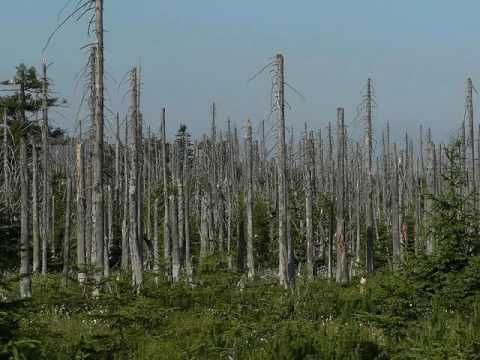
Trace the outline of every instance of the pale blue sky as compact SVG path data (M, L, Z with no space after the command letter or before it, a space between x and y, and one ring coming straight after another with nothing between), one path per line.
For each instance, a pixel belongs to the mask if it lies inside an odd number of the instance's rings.
M158 0L105 0L106 54L106 70L118 81L141 57L144 77L143 106L145 119L156 131L161 107L166 105L171 133L181 121L186 123L196 136L208 129L209 107L212 100L217 102L220 125L228 116L241 127L249 116L256 124L269 113L270 79L265 75L248 84L247 79L280 51L286 56L286 79L306 96L304 101L291 91L287 93L292 109L288 111L288 122L300 129L305 121L313 128L325 127L328 122L335 119L336 107L345 107L346 117L354 134L361 126L352 122L354 114L367 78L372 76L376 89L378 107L375 120L379 129L388 119L397 137L407 129L416 132L420 122L433 128L434 136L443 139L452 133L463 118L465 80L468 75L480 83L479 1L415 0L339 0L335 1L311 0L296 1L274 0L189 0L164 1ZM58 22L57 15L67 0L3 0L0 15L0 77L9 77L16 63L40 64L42 46ZM54 62L50 74L59 93L70 101L71 109L61 110L65 118L57 115L52 116L57 125L73 130L81 90L74 91L75 77L86 61L86 53L79 48L89 42L86 33L86 20L68 23L54 39L47 51L49 61ZM121 102L126 87L120 89L110 80L108 105L115 111L125 112L127 104Z

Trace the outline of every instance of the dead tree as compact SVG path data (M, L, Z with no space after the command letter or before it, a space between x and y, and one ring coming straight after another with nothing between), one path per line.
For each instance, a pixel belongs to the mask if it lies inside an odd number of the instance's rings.
M21 198L21 210L20 221L21 225L20 234L20 256L21 260L20 273L20 297L23 299L31 297L30 259L29 228L28 220L29 202L28 182L27 159L27 152L25 140L22 135L20 142L20 164L19 162L20 172Z
M167 276L171 277L171 248L170 227L170 223L169 219L170 215L169 206L168 183L167 164L167 157L166 134L166 111L164 107L162 110L161 124L162 140L162 162L163 184L164 213L164 260L165 260Z
M38 273L40 269L41 263L40 240L39 218L38 203L38 159L37 148L35 143L32 139L31 143L32 149L32 226L33 248L33 272Z
M43 62L42 67L43 72L42 87L42 115L43 119L42 124L42 146L43 150L42 155L43 175L42 190L42 223L43 227L42 242L42 274L47 274L48 247L50 232L50 187L50 171L49 154L48 133L49 129L48 120L48 89L47 66L46 62ZM50 238L50 242L54 241Z
M95 244L96 248L95 255L95 277L97 282L100 282L103 276L104 258L104 207L103 184L104 162L104 60L104 47L103 8L103 0L95 0L95 13L96 39L95 52L96 56L95 63L95 115L94 122L95 136L93 160L94 161L93 182L93 200L95 224Z
M276 76L277 74L276 85L277 89L276 100L278 136L277 141L277 165L278 187L278 211L279 233L278 237L279 253L279 284L285 288L291 287L291 279L289 278L288 263L288 254L287 231L288 224L287 203L287 180L285 132L285 114L284 91L284 59L282 54L276 54Z
M473 95L473 83L471 78L467 78L467 85L466 109L468 120L468 178L469 192L473 197L474 208L476 205L476 192L475 169L475 149L474 126L474 118Z
M70 174L67 173L66 186L66 192L65 215L64 235L63 248L63 279L65 285L68 279L70 260L70 234L71 202L71 198L72 186Z
M399 161L397 148L397 144L395 143L393 144L394 148L394 168L392 194L392 238L393 260L394 268L398 269L400 265L401 255L401 250L400 227L400 223L399 190Z
M23 299L31 297L31 279L30 256L29 229L29 218L28 220L29 204L28 171L27 164L27 150L25 138L26 125L25 108L25 74L22 70L20 82L20 98L21 102L19 114L22 130L21 128L22 133L20 137L20 159L19 163L20 173L21 202L20 225L20 281L20 297Z
M77 230L77 260L78 280L81 284L85 281L86 273L86 269L85 234L85 189L84 166L84 148L80 137L76 150L76 159L77 181L77 216L76 220Z
M248 278L253 279L255 275L254 257L253 250L253 236L254 238L253 229L253 179L252 138L252 130L250 118L247 123L246 154L247 161L246 164L247 170L246 179L247 187L246 206L247 228L247 262Z
M141 251L140 242L142 241L140 237L139 224L142 220L138 218L139 213L138 209L139 196L138 198L139 184L138 180L139 174L139 135L140 137L139 128L138 99L137 88L138 90L137 73L136 67L132 72L132 77L131 81L132 87L132 135L130 161L129 199L129 227L130 233L129 242L129 246L131 257L133 279L133 283L138 289L143 282L143 255Z
M345 204L344 200L345 192L345 170L344 166L345 154L345 141L344 137L345 133L344 126L344 108L337 108L337 176L336 183L337 187L336 208L336 220L337 224L336 229L337 258L336 269L336 283L344 283L348 282L348 244L345 235Z
M124 155L124 194L123 209L122 230L121 267L122 271L127 272L129 265L129 224L129 163L128 136L128 115L126 115L125 120Z
M373 218L374 214L373 207L373 158L372 160L373 152L373 141L372 118L373 99L372 88L372 80L368 78L366 103L367 109L367 134L368 156L367 193L367 214L366 218L367 226L367 271L371 273L374 271L374 260L373 256L374 238Z
M313 183L314 179L313 152L313 139L308 137L306 125L305 126L305 137L304 154L305 158L304 173L305 199L305 213L306 235L306 251L307 273L307 277L312 280L314 275L313 268L313 217L312 219L313 211Z

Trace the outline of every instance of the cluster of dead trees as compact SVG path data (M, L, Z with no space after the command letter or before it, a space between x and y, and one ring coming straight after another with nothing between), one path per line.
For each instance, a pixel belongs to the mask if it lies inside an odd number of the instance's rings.
M91 130L60 145L49 145L46 64L43 69L42 143L30 142L22 135L18 144L9 140L6 112L4 118L2 157L3 204L11 204L12 180L18 173L20 188L21 259L20 288L22 297L31 297L31 274L49 272L49 263L61 263L66 282L75 272L80 284L90 277L98 284L113 271L131 272L134 286L141 288L145 271L166 274L173 283L183 278L190 281L195 269L208 255L217 254L226 258L230 268L244 271L251 280L262 270L255 261L256 231L254 224L254 203L259 198L267 203L271 217L271 237L279 242L272 252L278 254L278 281L286 289L295 285L295 278L304 271L306 278L327 277L346 284L354 275L375 271L375 248L378 243L380 225L388 227L392 244L382 249L393 268L400 266L408 251L434 253L435 245L427 232L431 202L429 195L443 191L442 174L449 166L442 156L442 145L433 143L430 129L424 134L421 127L415 147L413 137L407 134L401 144L392 143L388 125L377 139L379 146L375 147L373 128L375 103L372 80L368 79L359 115L366 129L360 140L349 137L343 108L337 108L336 123L323 124L320 130L306 129L297 142L291 130L288 140L285 115L284 57L278 54L273 64L274 71L275 151L270 151L263 120L255 132L249 119L242 128L243 135L228 119L226 128L217 127L216 104L212 104L210 133L192 142L186 128L182 127L175 140L166 138L167 116L165 108L161 112L158 134L145 127L141 107L140 71L135 67L130 74L130 111L122 122L117 114L114 142L106 142L104 136L103 1L95 0L96 41L91 51L90 108ZM464 166L468 173L467 191L475 193L479 163L475 161L474 122L472 84L470 78L467 83L466 119L461 130ZM192 238L199 236L199 250L193 253ZM54 230L60 221L63 237L60 242ZM63 202L64 213L55 213L59 201ZM21 109L17 120L25 122L25 110Z

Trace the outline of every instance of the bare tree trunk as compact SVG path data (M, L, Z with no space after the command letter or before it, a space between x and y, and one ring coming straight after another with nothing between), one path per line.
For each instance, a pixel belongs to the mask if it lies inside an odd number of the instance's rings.
M37 149L36 145L32 139L31 146L32 144L32 167L33 171L32 178L32 221L33 229L32 227L33 245L33 272L38 273L41 265L40 238L39 222L38 201L38 160Z
M133 280L133 284L139 289L143 282L143 255L140 244L142 241L142 233L139 229L140 223L143 220L139 218L140 213L139 208L140 199L138 194L139 190L139 164L139 145L141 133L140 132L140 115L138 112L138 84L137 71L136 67L132 72L132 77L131 81L132 89L132 147L130 163L129 202L130 216L129 220L130 234L129 238Z
M189 208L190 204L189 170L189 155L187 139L185 141L186 146L184 152L183 172L184 194L184 210L185 222L184 226L185 236L185 266L188 279L190 282L193 272L191 257L190 230L190 212Z
M183 188L182 163L181 158L180 145L177 154L176 160L177 186L177 203L178 225L178 232L177 230L178 238L179 251L180 267L183 263L182 259L184 255L184 230L185 226L184 224L185 220L184 215L184 197Z
M276 79L277 91L276 99L278 129L277 148L278 197L279 207L278 211L279 227L279 235L278 239L279 251L279 279L280 285L286 288L290 287L291 283L288 270L288 254L287 231L288 224L287 203L286 160L285 127L285 115L284 92L284 60L283 55L277 54L276 59L276 63L277 81Z
M336 278L336 283L344 283L348 282L348 259L347 250L348 245L345 236L345 205L344 201L345 189L345 171L344 166L345 150L344 127L344 108L338 108L337 113L337 176L337 209L336 213L337 227L336 233L337 251Z
M372 83L371 79L368 79L367 92L367 132L368 154L367 194L367 215L366 219L367 225L367 271L371 274L374 270L374 264L373 249L374 245L373 210L373 169L372 165L373 143L372 116Z
M55 233L56 227L55 229L56 221L56 214L55 210L56 202L55 204L56 197L54 193L51 197L51 224L50 233L51 245L51 249L52 259L56 259L57 254L56 253L56 240Z
M393 259L394 269L398 269L400 264L401 256L400 226L399 219L400 214L399 213L399 177L398 158L397 145L398 144L394 143L394 175L393 179L392 200L392 226L393 248Z
M86 269L85 268L86 264L85 241L85 205L84 160L84 150L81 141L77 144L76 155L77 183L77 255L78 280L81 284L85 281L86 273Z
M121 267L122 271L127 271L129 266L129 171L128 148L128 116L126 116L125 121L125 127L124 160L124 195L123 210L122 233L122 244Z
M431 140L429 138L427 141L427 165L426 169L427 181L427 192L431 194L435 194L434 185L434 146ZM428 234L426 241L426 251L427 255L433 254L434 249L433 238ZM427 216L431 216L432 206L432 201L428 195L425 204L425 209Z
M31 284L30 263L29 265L30 257L29 230L28 221L29 198L28 189L27 153L25 140L23 134L20 140L20 165L21 199L21 214L20 255L21 259L20 274L20 297L23 299L31 297Z
M255 275L254 257L253 250L253 182L253 177L252 172L253 172L252 149L252 129L250 120L248 120L247 125L247 145L246 149L247 153L247 194L246 205L247 227L247 262L248 278L253 279Z
M109 278L110 274L110 260L111 248L113 244L113 197L111 185L107 185L107 202L106 223L107 235L104 248L104 276Z
M104 134L104 41L103 36L104 32L103 25L103 0L95 0L96 43L95 80L95 120L94 124L95 132L94 155L93 188L95 227L95 243L96 247L95 258L95 280L99 283L103 277L104 257L104 208L103 185L104 153L103 148Z
M162 138L162 162L163 184L164 212L164 255L166 267L167 276L171 278L171 246L170 227L170 223L169 216L170 218L169 203L168 186L167 163L167 157L166 134L166 112L164 107L162 110L161 126Z
M208 215L207 204L206 196L202 195L201 199L201 203L200 226L200 264L208 254L209 250L208 235L208 230L207 219Z
M119 198L120 200L120 132L119 115L117 112L116 117L116 134L115 139L116 137L115 150L115 166L114 183L115 181L114 190L114 202L117 207L120 203Z
M333 148L333 142L331 124L330 122L328 127L329 149L329 180L330 202L330 212L329 216L330 220L329 228L328 243L328 278L333 279L333 251L334 243L333 245L334 233L334 210L335 190L336 192L335 183L334 171Z
M3 189L6 199L8 199L8 194L10 193L9 176L8 153L8 132L7 115L7 111L3 109L3 141L2 145L3 149L3 185L4 189Z
M46 61L42 65L43 72L42 91L42 115L43 119L42 126L42 144L43 150L42 157L43 173L42 196L42 221L43 225L42 248L42 275L47 273L48 249L48 245L50 233L50 201L49 190L50 178L49 163L48 159L49 155L48 132L49 125L48 124L48 90L47 67Z
M159 271L159 227L158 223L159 219L159 200L155 199L154 203L153 216L153 271L156 273L160 272Z
M67 172L66 194L65 217L65 225L63 247L63 271L64 283L66 286L68 279L70 260L70 229L71 207L71 195L72 187L71 178Z
M137 218L138 214L137 203L138 199L137 192L137 165L135 153L136 151L134 140L132 146L130 171L129 194L129 212L130 216L129 221L130 229L129 244L131 257L133 285L139 289L143 282L143 263L140 251L137 226L138 222Z
M170 195L169 199L170 205L171 216L170 218L171 222L172 250L172 282L178 282L180 275L181 266L180 259L179 239L178 234L178 217L176 199L174 195Z
M304 171L305 193L305 202L306 246L307 278L312 280L314 276L313 265L313 189L313 176L314 178L313 170L313 139L308 139L307 129L305 132L305 159Z
M473 204L476 209L476 193L475 170L475 149L474 126L474 118L473 95L473 83L470 77L467 81L467 105L466 103L468 120L469 130L468 142L469 148L469 152L468 156L469 158L468 175L469 193L471 193L473 197Z

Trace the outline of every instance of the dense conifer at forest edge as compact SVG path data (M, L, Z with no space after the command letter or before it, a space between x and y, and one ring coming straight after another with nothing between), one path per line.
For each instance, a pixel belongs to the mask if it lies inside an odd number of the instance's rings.
M159 108L158 132L146 127L142 114L142 70L136 66L128 73L129 114L116 116L113 142L105 140L103 0L80 0L71 16L91 16L92 41L85 73L89 118L82 122L75 138L49 125L49 111L66 103L53 95L54 80L48 77L48 64L44 62L40 70L20 64L11 80L1 82L0 181L0 359L480 359L480 149L475 120L472 79L466 80L466 115L458 135L445 144L434 142L431 130L420 127L418 134L406 134L401 143L392 142L388 125L381 133L374 133L375 91L373 80L368 78L358 112L365 128L361 138L353 138L347 131L344 108L336 109L336 122L326 123L295 136L286 126L287 60L279 53L263 70L273 74L271 119L254 128L249 118L239 127L218 118L215 103L211 104L210 133L193 139L186 124L180 126L174 138L167 138L168 110Z

